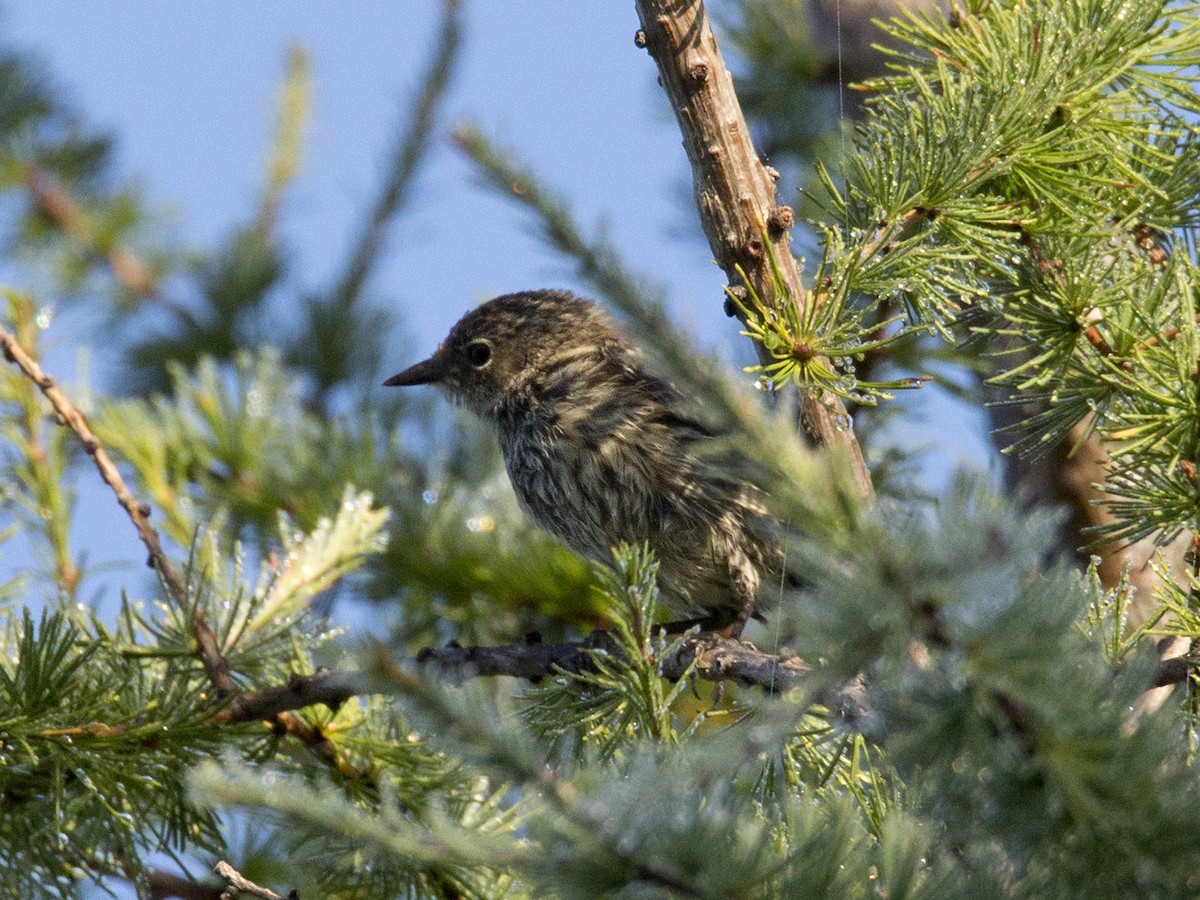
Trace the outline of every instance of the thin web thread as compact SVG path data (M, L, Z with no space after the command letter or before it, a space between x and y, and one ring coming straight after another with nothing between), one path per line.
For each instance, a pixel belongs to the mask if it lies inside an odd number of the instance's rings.
M775 625L773 631L773 641L772 654L776 660L772 668L769 692L773 694L776 689L776 677L778 672L782 622L782 616L777 613L775 617ZM776 605L776 611L782 611L784 591L787 577L787 546L786 542L782 545L783 555L781 564Z
M837 127L840 137L840 152L842 162L846 159L847 154L845 120L845 90L843 66L842 24L841 17L841 0L835 0L835 21L837 72L838 117ZM849 202L843 204L843 220L844 231L848 236L849 230Z
M841 0L836 0L835 5L836 56L837 64L838 127L840 138L841 159L845 159L847 152L845 123L845 111ZM776 610L781 608L786 584L787 562L787 548L785 543L783 549L783 556L778 587ZM772 654L778 660L780 650L782 623L781 617L777 615L773 632L773 641ZM849 232L849 209L846 203L843 212L843 221L844 231ZM774 694L778 669L778 662L771 675L770 690Z
M841 0L835 0L835 11L838 113L837 127L839 132L841 160L845 159L847 154L846 131L844 126L845 118L845 107L841 5ZM769 691L775 693L782 628L782 617L776 614L773 635L772 654L777 661L772 671ZM777 593L776 610L781 608L786 585L787 573L787 544L783 543L783 556ZM844 231L849 232L849 205L844 203L843 216Z

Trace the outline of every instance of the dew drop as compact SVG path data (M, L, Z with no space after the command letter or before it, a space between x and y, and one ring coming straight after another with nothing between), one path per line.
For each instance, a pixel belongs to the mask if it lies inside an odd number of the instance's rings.
M488 533L494 531L496 526L495 520L491 515L483 514L468 518L466 523L467 529L473 533Z
M246 392L245 405L246 411L249 416L256 418L264 416L266 412L266 403L262 390L253 388Z

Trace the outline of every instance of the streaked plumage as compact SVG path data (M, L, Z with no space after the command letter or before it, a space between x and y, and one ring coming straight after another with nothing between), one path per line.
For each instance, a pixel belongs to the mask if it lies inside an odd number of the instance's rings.
M681 412L681 398L671 385L647 371L635 349L596 305L564 291L534 291L500 296L462 317L433 356L386 381L389 386L435 383L496 427L507 470L521 506L536 522L584 557L610 565L615 544L648 542L659 562L659 585L664 605L678 616L710 618L712 625L741 624L758 609L759 585L765 573L780 569L774 521L767 515L753 486L728 477L699 452L713 434Z

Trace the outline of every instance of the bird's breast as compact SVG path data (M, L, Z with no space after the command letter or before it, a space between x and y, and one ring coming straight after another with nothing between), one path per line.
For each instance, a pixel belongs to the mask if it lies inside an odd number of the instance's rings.
M612 417L576 405L528 406L522 413L499 419L499 438L507 471L521 506L533 520L587 558L609 561L612 546L619 543L650 540L662 517L660 493L654 490L644 449L638 442L635 427L612 422Z

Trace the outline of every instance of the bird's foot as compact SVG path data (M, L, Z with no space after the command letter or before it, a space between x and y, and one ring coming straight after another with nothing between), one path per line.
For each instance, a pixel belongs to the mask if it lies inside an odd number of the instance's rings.
M722 636L731 636L724 630L733 627L728 615L711 614L705 616L658 624L655 628L656 633L663 635L669 639L674 639L682 636L693 629L697 629L702 634L716 634Z

